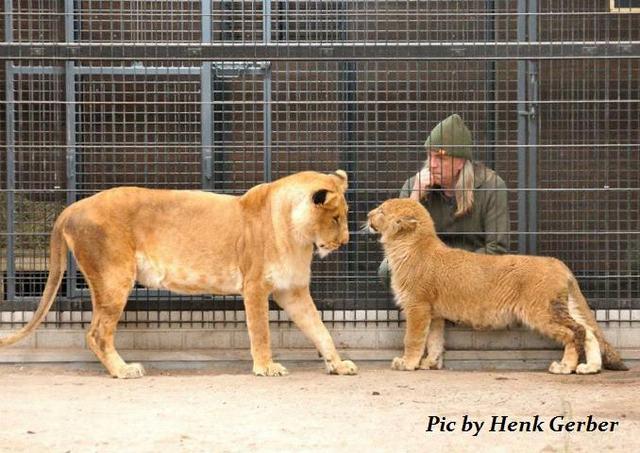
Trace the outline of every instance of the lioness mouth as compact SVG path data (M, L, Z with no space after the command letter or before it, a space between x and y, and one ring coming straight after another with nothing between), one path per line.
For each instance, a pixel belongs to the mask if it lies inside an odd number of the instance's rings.
M320 245L316 243L314 243L315 252L322 258L326 257L329 253L330 254L333 250L323 245Z

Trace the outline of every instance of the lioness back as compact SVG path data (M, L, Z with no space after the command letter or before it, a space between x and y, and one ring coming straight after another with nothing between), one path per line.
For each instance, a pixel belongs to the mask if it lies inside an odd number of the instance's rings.
M70 206L66 218L65 238L70 241L90 241L107 256L134 252L136 269L136 281L150 288L164 289L187 294L213 293L222 294L238 294L241 290L241 275L238 265L237 249L242 229L242 214L237 197L198 191L159 190L130 187L123 187L104 191Z

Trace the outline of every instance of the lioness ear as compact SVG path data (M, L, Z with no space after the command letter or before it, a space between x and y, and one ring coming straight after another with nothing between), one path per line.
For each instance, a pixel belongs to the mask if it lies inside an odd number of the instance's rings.
M335 192L330 191L327 189L320 189L313 194L312 199L316 206L321 206L325 207L333 204L338 196Z
M341 190L346 191L348 187L348 178L347 173L343 170L340 169L336 170L334 174L341 180L340 182Z
M320 190L319 190L314 193L312 198L315 205L316 204L317 205L324 204L327 196L328 190L326 189L322 189Z
M416 218L406 216L398 218L394 221L397 231L408 231L413 230L417 227L418 221Z

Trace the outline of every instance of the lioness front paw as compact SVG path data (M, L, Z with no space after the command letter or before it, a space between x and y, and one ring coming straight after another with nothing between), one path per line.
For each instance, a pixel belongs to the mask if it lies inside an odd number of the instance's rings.
M352 361L348 360L344 360L336 363L327 362L327 369L329 374L344 375L355 375L358 373L358 369L356 365Z
M283 366L278 363L274 362L270 362L270 363L264 366L254 364L253 371L254 375L259 376L283 376L289 374L288 370Z
M393 370L404 371L412 371L417 369L418 363L411 363L403 357L395 357L392 362L391 367Z
M123 366L119 369L114 377L121 379L133 379L142 377L145 375L145 371L143 367L140 363L130 363L132 364L127 364Z
M600 368L592 364L582 363L577 366L576 371L577 374L595 374L600 372Z
M443 368L443 357L444 356L440 355L434 358L427 356L420 361L419 369L428 370L439 370Z

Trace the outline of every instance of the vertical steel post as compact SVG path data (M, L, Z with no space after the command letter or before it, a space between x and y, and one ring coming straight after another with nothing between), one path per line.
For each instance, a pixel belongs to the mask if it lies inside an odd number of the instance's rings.
M272 109L271 101L272 93L272 85L271 62L267 62L266 65L263 80L263 152L264 164L263 175L264 182L270 182L272 179ZM271 41L271 0L263 0L263 43L268 45Z
M68 205L76 201L77 197L76 152L76 106L75 83L76 70L74 60L65 61L65 97L66 113L65 118L66 140L66 171L67 193L66 201ZM65 10L65 39L67 43L72 43L74 39L75 28L74 23L74 0L65 0L64 4ZM76 295L77 289L76 267L74 259L70 258L67 265L67 288L66 295L70 298Z
M202 190L210 190L214 187L212 179L213 173L212 140L212 66L211 62L203 62L201 66L200 76L201 92L201 154ZM201 25L202 43L212 43L212 32L211 28L212 18L211 0L201 0Z
M357 167L356 133L357 111L356 97L357 85L357 61L339 61L338 66L339 73L338 94L341 109L339 116L339 144L340 148L339 157L339 168L346 171L350 180L350 185L352 190L348 190L345 196L349 204L357 202L358 192L358 179L354 177L352 173ZM348 2L344 0L336 4L339 10L337 26L340 40L344 43L348 40ZM359 285L350 285L348 280L344 285L340 285L337 289L344 292L345 299L350 297L359 298L368 296L359 294ZM344 264L344 270L339 270L349 275L357 275L358 265L355 259L347 259ZM344 246L347 253L355 253L356 248L355 241L351 241ZM354 216L349 217L351 222L349 226L350 232L358 229Z
M527 219L529 235L528 238L528 248L527 253L532 254L536 254L537 250L537 232L538 228L537 221L537 153L538 117L537 113L538 107L538 62L531 60L527 62L528 100L527 98L528 112L527 120L528 136L528 159L527 163L528 171L528 186L529 188L527 206ZM531 42L537 41L537 22L538 0L529 0L528 17L528 37Z
M15 142L14 84L13 62L8 60L5 64L5 84L6 106L5 118L6 120L6 135L7 157L6 162L7 184L7 196L6 200L7 208L7 244L6 287L7 301L13 302L15 298L16 275L15 262ZM4 22L5 30L5 34L4 38L6 42L13 42L12 15L12 0L4 0L5 13Z
M485 120L486 142L487 149L482 157L491 168L495 168L496 156L495 144L496 138L496 107L495 100L496 94L495 90L496 86L496 64L495 60L487 60L485 63L485 93L486 97L485 108ZM491 42L495 42L495 0L485 0L485 9L486 13L485 24L485 43Z
M340 163L342 168L350 175L356 165L355 161L357 154L355 151L355 136L356 110L355 95L357 88L356 62L352 61L341 61L338 64L340 74L339 93L341 103L343 107L343 115L341 115L341 144L344 150L340 154ZM338 27L340 34L340 38L344 43L348 37L348 15L347 11L348 3L344 0L339 3L340 11Z
M527 195L526 191L527 181L526 173L527 167L527 119L528 113L526 108L527 86L527 61L520 59L517 63L517 82L518 90L517 105L518 129L517 140L518 144L517 157L518 179L518 194L517 198L518 202L517 216L518 232L518 253L523 254L527 253L527 231L528 227L527 218ZM518 0L517 7L518 16L517 23L517 37L519 45L523 45L527 38L527 0Z

